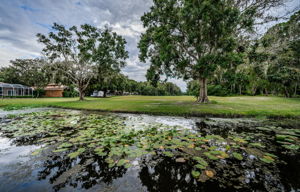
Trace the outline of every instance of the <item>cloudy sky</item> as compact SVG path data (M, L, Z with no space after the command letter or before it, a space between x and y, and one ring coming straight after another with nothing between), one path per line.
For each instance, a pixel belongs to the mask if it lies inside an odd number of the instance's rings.
M140 35L144 30L139 18L151 7L152 0L0 0L0 67L9 65L9 61L18 58L33 58L39 56L42 48L41 44L37 43L35 34L40 33L48 33L51 27L54 22L67 26L78 25L86 23L96 26L101 27L108 25L116 32L126 38L127 42L127 49L131 55L128 61L127 66L123 71L123 73L133 79L140 81L145 81L145 73L150 64L141 63L138 58L138 52L137 45ZM280 10L274 10L274 12L291 10L300 5L300 0L290 0L286 7ZM186 85L182 80L172 80L184 90Z

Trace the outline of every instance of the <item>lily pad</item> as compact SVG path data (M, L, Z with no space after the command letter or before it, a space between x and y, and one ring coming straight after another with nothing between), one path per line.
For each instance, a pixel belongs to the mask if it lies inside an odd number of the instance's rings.
M68 155L71 159L75 158L81 154L85 152L85 148L79 148L77 151L69 154Z
M236 158L238 160L243 160L243 157L240 153L234 152L232 154L234 158Z
M285 148L291 150L298 150L300 147L300 146L292 144L290 145L281 145Z
M273 158L269 156L262 156L264 157L260 158L260 160L266 163L273 163L275 161L274 158Z
M172 152L166 151L164 152L163 153L163 154L169 157L173 157L174 155Z
M199 177L201 173L198 171L193 170L191 173L194 178L198 178Z

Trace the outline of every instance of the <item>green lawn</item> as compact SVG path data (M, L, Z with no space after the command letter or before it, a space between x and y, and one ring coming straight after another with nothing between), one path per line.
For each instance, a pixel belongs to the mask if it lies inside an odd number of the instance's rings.
M7 109L11 109L23 107L42 107L46 106L59 107L78 109L98 110L122 112L131 112L157 114L182 115L193 116L213 115L218 116L237 116L241 115L250 116L266 116L289 117L300 117L300 98L289 99L280 97L245 96L231 97L210 97L210 100L215 102L208 104L199 104L195 103L195 98L190 96L118 96L120 97L104 98L89 98L85 101L78 101L78 98L54 98L32 99L6 99L0 100L0 107Z

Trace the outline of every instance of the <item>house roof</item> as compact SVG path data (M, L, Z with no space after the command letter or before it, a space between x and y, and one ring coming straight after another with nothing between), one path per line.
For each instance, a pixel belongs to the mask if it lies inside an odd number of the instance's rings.
M51 84L49 84L43 89L47 91L51 90L55 91L53 90L58 90L62 91L67 87L63 85Z
M0 87L5 88L16 88L27 89L31 89L31 87L26 86L19 84L12 84L0 82Z

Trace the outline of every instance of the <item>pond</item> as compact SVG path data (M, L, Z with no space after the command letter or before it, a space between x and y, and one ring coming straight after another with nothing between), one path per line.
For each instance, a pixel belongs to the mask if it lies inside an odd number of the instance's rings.
M0 112L0 191L138 191L161 191L165 192L174 191L300 191L300 121L291 119L287 120L250 119L242 118L235 119L217 118L193 118L124 114L103 113L57 109L33 109L11 113Z

